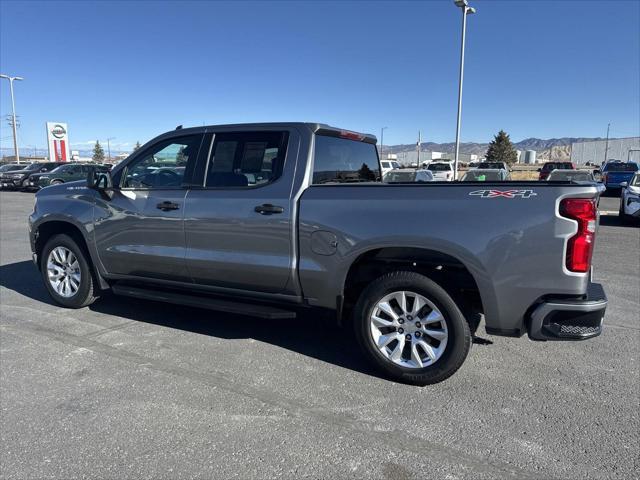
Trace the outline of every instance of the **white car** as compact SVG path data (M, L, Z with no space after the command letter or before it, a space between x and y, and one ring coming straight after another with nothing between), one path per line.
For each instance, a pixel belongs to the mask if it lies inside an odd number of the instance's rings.
M633 219L637 221L640 220L640 172L636 172L629 182L622 182L620 185L622 189L621 194L619 215L621 220L626 223Z
M400 169L400 164L396 161L386 160L382 160L381 163L381 171L382 177L384 177L386 173L392 170L399 169Z
M431 171L424 169L396 169L398 170L393 170L384 175L383 180L386 183L421 183L434 181L434 177Z
M432 172L435 181L453 181L454 173L452 164L448 162L431 162L427 167L428 170Z

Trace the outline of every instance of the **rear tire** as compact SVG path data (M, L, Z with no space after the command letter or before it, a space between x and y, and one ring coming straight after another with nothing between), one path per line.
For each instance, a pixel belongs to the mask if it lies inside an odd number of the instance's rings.
M98 296L95 291L95 284L89 258L72 237L64 234L54 235L44 246L40 260L40 269L45 286L56 303L68 308L82 308L94 302Z
M466 359L472 340L469 326L458 306L445 290L426 276L410 271L394 271L374 280L362 293L354 309L353 324L357 340L366 356L382 371L394 380L420 386L441 382L455 373ZM387 314L390 305L393 311Z

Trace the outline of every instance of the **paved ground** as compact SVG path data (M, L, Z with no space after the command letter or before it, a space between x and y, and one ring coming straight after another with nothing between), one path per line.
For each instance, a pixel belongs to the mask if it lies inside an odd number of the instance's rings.
M66 310L52 305L29 258L25 220L33 202L32 194L0 193L0 335L0 478L182 478L191 477L250 478L348 477L367 478L637 478L639 465L640 409L638 353L640 345L640 229L620 226L616 216L603 216L595 258L596 279L604 283L610 300L604 335L584 343L533 343L526 339L491 338L493 346L475 345L462 369L446 383L424 388L401 385L379 378L361 359L352 341L335 329L312 319L270 322L111 296L84 310ZM601 209L617 211L617 199L602 200Z

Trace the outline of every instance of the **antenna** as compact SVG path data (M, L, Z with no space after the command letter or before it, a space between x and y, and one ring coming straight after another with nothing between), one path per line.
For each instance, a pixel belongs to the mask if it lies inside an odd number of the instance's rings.
M181 130L183 127L182 123L181 125L178 125L175 130Z

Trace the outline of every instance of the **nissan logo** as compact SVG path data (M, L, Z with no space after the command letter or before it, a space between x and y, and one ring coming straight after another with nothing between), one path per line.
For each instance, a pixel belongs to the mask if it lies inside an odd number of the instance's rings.
M52 128L51 133L54 137L59 139L63 138L66 134L66 131L64 127L60 125L56 125Z

